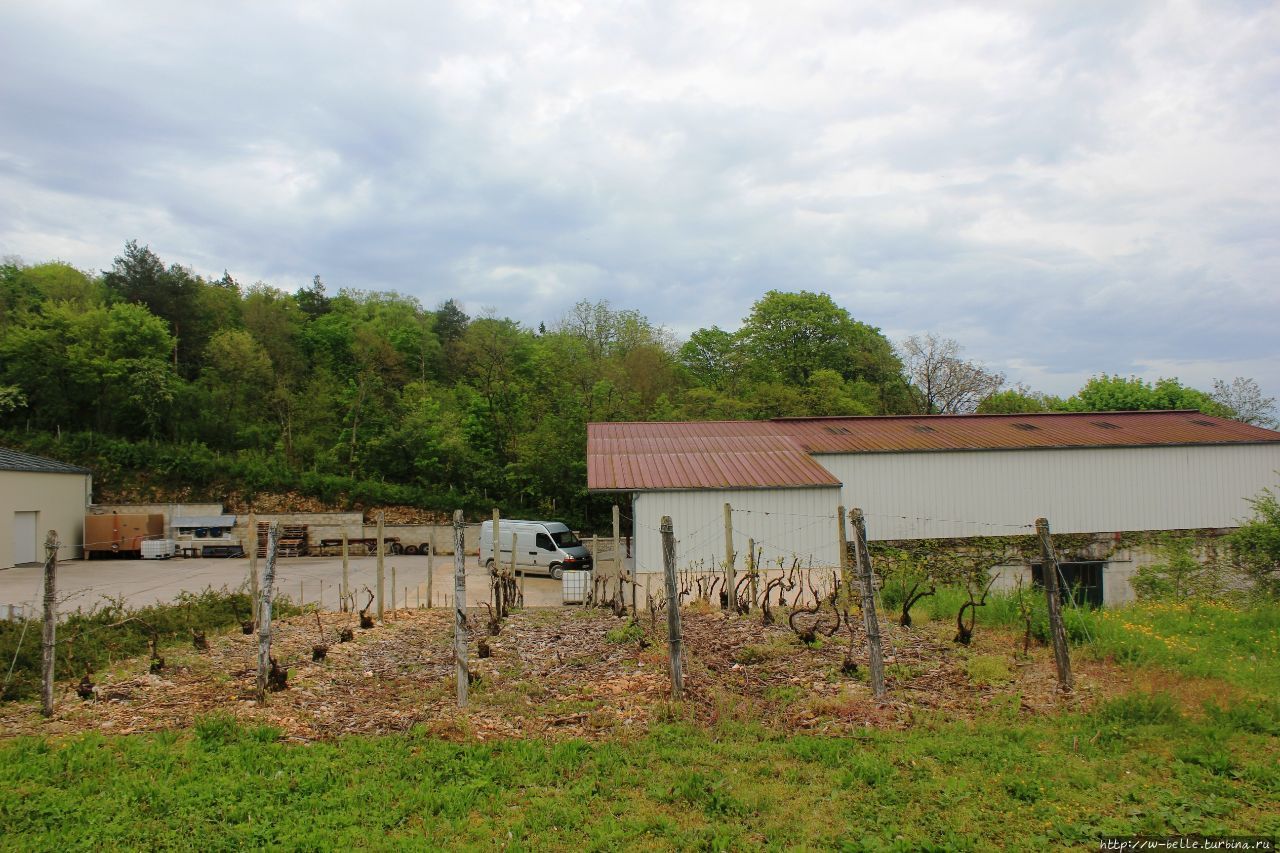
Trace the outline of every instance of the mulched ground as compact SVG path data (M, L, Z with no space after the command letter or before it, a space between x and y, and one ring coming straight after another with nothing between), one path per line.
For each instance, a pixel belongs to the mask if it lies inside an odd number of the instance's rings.
M400 609L372 630L359 630L350 614L320 613L328 655L322 663L311 662L312 647L321 640L315 613L277 622L272 653L289 669L288 690L271 694L264 708L253 702L258 637L234 632L210 638L210 650L200 652L189 646L165 649L166 668L152 676L146 658L128 660L94 676L97 698L82 702L71 683L60 686L54 719L44 720L33 701L0 705L0 734L127 733L187 727L198 717L222 709L246 722L277 725L288 738L301 741L402 731L418 724L445 738L476 739L529 736L604 738L642 732L652 719L757 719L795 731L840 733L864 727L905 727L925 717L970 718L997 714L1039 715L1085 705L1128 688L1132 677L1116 666L1075 656L1076 692L1067 698L1057 692L1051 651L1033 645L1029 659L1019 659L1020 638L979 624L973 645L967 648L949 642L955 627L941 622L914 627L883 626L890 696L877 702L866 682L865 636L860 625L851 633L843 628L814 647L802 645L785 623L764 626L759 614L738 617L696 606L683 612L686 702L670 703L665 614L642 616L643 636L607 636L628 623L601 609L529 609L509 616L497 636L485 636L492 656L479 659L475 635L470 644L472 677L470 709L458 711L454 695L451 611ZM967 660L981 656L1004 672L995 685L974 683ZM851 645L859 670L849 675L841 669ZM346 625L356 629L353 642L337 643L337 632ZM485 634L485 614L470 616L475 633Z

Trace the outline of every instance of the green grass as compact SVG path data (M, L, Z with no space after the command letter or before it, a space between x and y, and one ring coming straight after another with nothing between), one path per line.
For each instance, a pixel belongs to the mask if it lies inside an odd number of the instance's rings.
M1104 834L1277 834L1280 817L1272 805L1280 794L1280 747L1274 734L1280 708L1233 707L1193 720L1179 712L1172 700L1139 696L1115 700L1092 713L1011 724L1006 722L952 723L899 732L873 730L858 738L790 736L757 725L700 728L686 724L658 724L636 741L596 743L525 740L455 745L420 733L302 745L282 744L271 727L243 728L224 715L204 719L189 733L106 738L92 734L64 740L22 739L0 746L0 847L56 850L152 847L219 849L271 846L311 848L386 846L489 848L504 841L512 849L710 848L807 846L876 849L1051 847L1088 842Z
M1268 602L1238 603L1207 601L1178 602L1145 602L1098 610L1064 608L1063 617L1069 640L1082 652L1124 664L1162 666L1191 676L1220 678L1236 686L1269 695L1280 695L1280 607ZM977 610L976 634L994 625L1020 631L1024 626L1014 594L991 593L987 605ZM913 617L954 622L956 612L967 598L960 589L940 588L936 596L924 599L913 611ZM1047 615L1042 592L1025 594L1033 603L1032 622L1033 635L1043 641L1048 639Z

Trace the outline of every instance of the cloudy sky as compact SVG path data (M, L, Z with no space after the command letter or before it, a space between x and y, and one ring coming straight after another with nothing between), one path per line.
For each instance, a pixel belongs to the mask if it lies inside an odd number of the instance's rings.
M1280 397L1280 6L1274 3L1158 2L743 2L295 3L41 2L0 5L0 253L100 270L134 237L170 262L292 290L319 273L330 288L397 289L432 305L454 296L473 314L488 306L536 327L585 297L639 310L682 335L709 324L733 329L766 289L820 290L894 339L929 330L959 339L969 354L1040 390L1068 394L1095 372L1177 377L1205 388L1212 377L1252 376Z

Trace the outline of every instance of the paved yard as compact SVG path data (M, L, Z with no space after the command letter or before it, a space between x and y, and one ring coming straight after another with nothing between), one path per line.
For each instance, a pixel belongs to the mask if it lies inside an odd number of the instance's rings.
M175 558L167 560L78 560L59 563L57 582L60 611L89 607L105 598L123 596L130 605L138 606L174 600L182 591L199 592L207 587L232 589L248 582L248 559ZM280 558L277 562L277 589L295 601L322 602L326 609L337 610L342 571L340 557ZM395 575L395 597L397 606L427 604L427 557L402 555L385 557L386 606L390 608L393 570ZM41 566L26 566L0 571L0 618L4 618L8 605L40 611L43 579ZM435 557L432 597L436 607L452 603L454 566L452 555ZM531 575L526 581L526 603L532 606L561 604L561 582ZM350 582L353 592L376 586L376 557L350 558ZM467 563L468 604L475 605L489 597L488 574L471 556ZM260 574L265 569L265 560L257 561ZM357 605L362 605L368 596L360 594Z

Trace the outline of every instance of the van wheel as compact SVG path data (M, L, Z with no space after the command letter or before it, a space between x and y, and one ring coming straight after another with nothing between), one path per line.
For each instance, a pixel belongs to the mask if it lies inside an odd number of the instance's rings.
M488 572L493 573L495 564L495 561L491 558L485 562L485 567Z
M556 580L561 580L563 577L563 567L558 563L553 563L550 567L550 576Z

